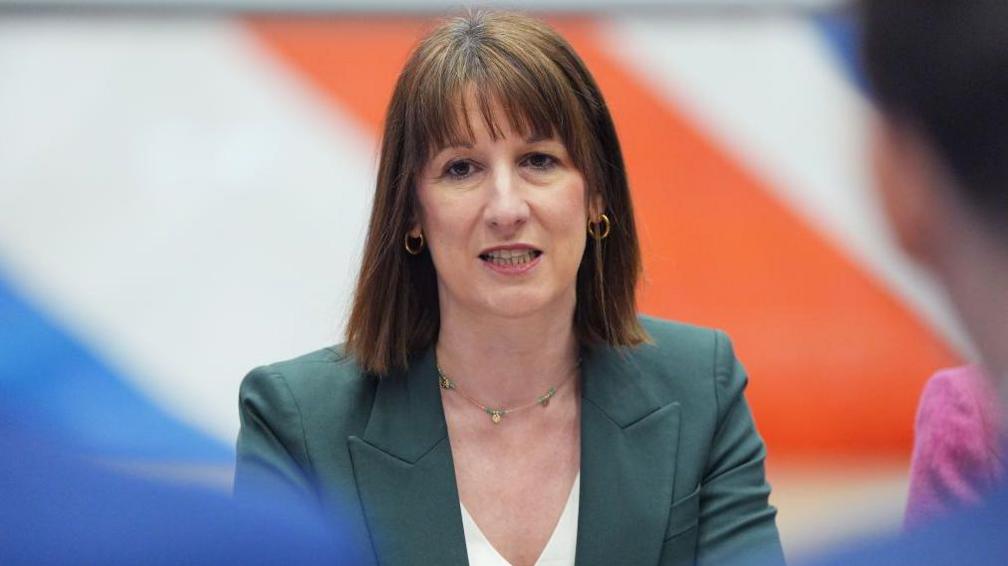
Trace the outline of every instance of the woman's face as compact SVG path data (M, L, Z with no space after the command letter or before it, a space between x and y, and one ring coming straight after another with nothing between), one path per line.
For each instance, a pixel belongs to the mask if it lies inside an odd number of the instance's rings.
M466 102L471 111L468 117L474 134L473 146L445 147L428 161L417 182L421 216L411 232L415 236L422 230L436 269L442 312L467 311L471 313L513 317L575 305L576 274L586 245L587 212L583 176L575 167L563 143L556 138L528 139L507 128L507 120L500 120L504 135L493 141L473 99ZM504 116L501 106L495 106L495 116Z

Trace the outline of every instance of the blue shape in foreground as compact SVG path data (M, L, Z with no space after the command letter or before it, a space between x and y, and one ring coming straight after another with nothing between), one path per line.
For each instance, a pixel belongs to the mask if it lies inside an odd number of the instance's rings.
M362 564L364 557L353 556L341 523L327 521L317 509L267 493L247 494L238 502L225 493L200 487L122 474L79 454L78 445L58 434L40 433L17 407L12 407L0 396L0 463L0 562L3 566L80 564L123 565L187 565Z
M233 462L233 449L174 418L130 386L116 371L18 293L0 272L0 398L18 409L19 413L32 427L70 439L84 452L93 456L176 463L221 464Z

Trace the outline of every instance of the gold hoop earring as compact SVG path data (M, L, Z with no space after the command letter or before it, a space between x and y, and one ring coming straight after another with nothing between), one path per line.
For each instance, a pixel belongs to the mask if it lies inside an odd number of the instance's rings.
M598 222L588 222L587 231L595 240L601 240L606 238L610 234L611 224L607 214L602 214Z
M415 256L420 254L424 246L424 238L422 233L416 238L411 237L409 233L405 233L404 246L407 252L411 255ZM411 240L419 240L418 244L414 247L411 246Z

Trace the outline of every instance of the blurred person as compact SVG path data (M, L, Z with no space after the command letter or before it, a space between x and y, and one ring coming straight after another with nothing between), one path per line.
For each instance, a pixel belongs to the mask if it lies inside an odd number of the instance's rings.
M594 79L569 44L542 22L516 14L476 12L438 24L415 48L398 78L386 116L373 210L345 344L253 370L243 381L235 490L239 494L264 484L330 506L357 508L346 532L380 564L571 565L726 563L763 559L783 561L764 471L765 449L742 393L748 380L726 336L719 331L637 316L634 292L642 266L625 169L611 116Z
M990 386L980 390L1003 415L1008 384L1008 136L1008 3L1004 0L866 0L859 4L863 27L863 57L879 112L872 135L875 175L884 210L902 248L937 278L965 325L982 358ZM976 507L959 510L947 518L923 525L905 536L823 559L822 564L884 564L965 565L1008 564L1008 490L1002 480ZM1004 435L995 440L1004 454ZM954 442L975 442L974 438L959 438Z
M941 517L966 504L975 504L997 486L1004 476L1004 456L1000 446L1002 419L997 392L991 380L979 366L971 365L939 371L928 380L921 397L916 418L914 445L911 463L908 498L904 522L908 529Z
M243 502L235 502L228 494L195 486L148 479L111 468L50 426L0 398L0 486L0 563L6 566L66 564L287 564L352 564L356 561L338 541L335 529L314 510L273 499L263 493L250 494Z

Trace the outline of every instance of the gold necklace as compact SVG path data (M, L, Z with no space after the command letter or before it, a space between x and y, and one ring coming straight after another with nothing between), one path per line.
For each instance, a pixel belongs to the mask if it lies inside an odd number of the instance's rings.
M457 392L467 401L479 408L488 415L493 424L499 424L505 415L539 405L545 408L549 405L550 400L556 395L557 391L572 379L580 366L581 361L579 358L574 369L568 377L554 387L550 387L547 392L539 396L534 400L518 406L509 408L505 407L493 408L481 403L458 388L457 384L445 375L438 364L434 364L438 374L440 387L444 390Z

